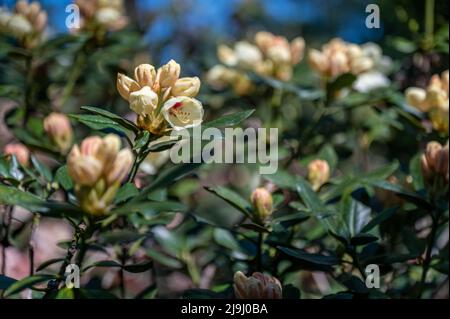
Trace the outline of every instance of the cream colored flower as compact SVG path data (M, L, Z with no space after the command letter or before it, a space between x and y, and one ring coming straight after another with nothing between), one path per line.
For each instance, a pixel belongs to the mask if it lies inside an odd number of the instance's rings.
M202 104L197 100L193 98L187 97L179 97L175 98L172 98L165 103L162 109L163 116L173 129L178 130L185 128L192 127L198 125L202 122L204 110Z
M234 50L227 46L222 44L218 46L217 54L220 61L224 64L228 66L236 66L238 63L238 59L234 51Z
M171 60L166 64L158 69L158 73L157 78L158 76L159 83L162 88L166 88L171 87L175 84L179 77L180 73L180 65L173 60Z
M121 183L127 176L133 164L133 153L128 149L124 149L120 150L120 140L118 136L109 134L102 138L95 136L89 137L83 140L80 147L74 146L68 156L67 161L68 172L75 185L75 192L79 201L80 206L85 212L95 215L101 215L107 213L111 207L118 189Z
M177 80L172 88L171 93L174 96L180 96L195 97L198 93L200 89L200 79L197 77L184 77L186 78L181 78Z
M410 87L405 91L405 95L407 103L423 112L426 112L430 110L430 104L426 101L427 95L426 91L423 89L414 87Z
M248 42L244 41L241 41L236 43L235 48L234 50L238 61L238 65L240 65L243 67L252 67L256 65L260 62L262 61L262 55L258 48Z
M158 103L158 95L147 86L144 86L143 88L137 91L130 93L129 97L130 107L134 112L140 115L148 115L152 113L157 107Z

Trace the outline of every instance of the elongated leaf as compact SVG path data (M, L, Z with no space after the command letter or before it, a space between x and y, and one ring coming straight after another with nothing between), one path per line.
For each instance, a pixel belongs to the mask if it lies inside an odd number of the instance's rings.
M375 218L372 219L369 223L364 226L361 230L362 233L366 233L373 229L373 228L387 220L394 215L398 208L399 207L392 207L394 208L389 208L377 214Z
M278 170L275 174L272 174L264 175L264 178L270 181L276 185L282 188L288 188L295 191L297 188L297 181L295 177L287 172L282 170Z
M155 250L148 250L147 252L147 256L151 258L153 260L164 266L175 269L179 269L183 267L183 266L182 262L174 258L167 255L161 253Z
M99 115L81 114L69 114L70 118L72 118L89 127L95 130L102 131L112 131L117 134L123 136L127 135L127 130L122 127L114 121L108 118Z
M37 284L51 280L57 278L53 275L41 274L37 275L35 275L27 277L21 280L15 282L6 289L4 293L4 297L8 297L12 295L20 292Z
M346 73L337 77L334 81L330 82L327 86L327 91L331 93L331 92L335 92L344 88L350 87L354 82L356 80L356 76L351 73Z
M349 233L346 235L353 237L359 234L364 226L369 222L370 218L371 209L370 208L355 200L351 196L347 196L342 199L341 206L341 212L343 221ZM342 235L344 233L339 233Z
M356 246L360 246L368 244L378 240L378 236L377 238L376 236L369 234L360 233L350 239L350 244Z
M105 110L99 108L86 106L82 106L81 109L85 110L92 113L100 115L111 120L120 125L124 128L133 132L137 134L139 132L139 128L133 123L131 121L127 120L120 116Z
M288 255L300 260L311 263L320 265L331 266L339 264L339 260L337 257L333 256L329 256L318 254L312 254L300 249L289 248L285 247L280 247L279 245L278 249Z
M65 261L64 260L64 258L53 258L55 259L50 259L42 263L36 268L36 272L38 272L48 267L57 263Z
M240 123L251 116L255 111L253 108L252 110L248 110L235 113L228 115L223 116L218 119L202 124L202 127L206 128L211 127L230 127L238 125Z
M55 176L55 181L62 186L65 190L69 190L73 188L73 182L68 173L67 166L65 165L63 166L62 166L56 171Z
M315 214L322 214L327 212L327 210L325 206L317 195L312 189L308 183L304 179L299 177L298 179L296 188L299 195L302 199L308 208Z
M253 218L252 209L250 203L240 196L240 195L229 189L224 187L205 187L206 190L214 194L228 203L235 208L243 213L247 218L252 219Z

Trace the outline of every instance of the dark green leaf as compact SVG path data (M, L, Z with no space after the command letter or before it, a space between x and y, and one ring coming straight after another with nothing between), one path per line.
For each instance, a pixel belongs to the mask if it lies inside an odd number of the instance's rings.
M252 209L250 203L240 196L240 195L229 189L224 187L205 187L206 190L214 194L228 203L235 208L243 213L247 218L252 219L253 218Z
M20 292L37 284L44 282L49 281L56 278L54 275L38 274L40 275L36 275L30 276L15 282L7 288L4 292L4 297L7 297Z
M333 256L328 256L319 254L315 254L309 253L303 250L299 249L283 247L276 247L280 250L286 254L295 258L309 263L321 265L331 266L339 264L339 260L337 257Z

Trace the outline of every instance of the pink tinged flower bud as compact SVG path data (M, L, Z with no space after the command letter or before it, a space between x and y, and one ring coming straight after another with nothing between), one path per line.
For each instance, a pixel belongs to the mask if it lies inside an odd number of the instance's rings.
M98 136L92 136L84 139L81 144L80 150L80 154L86 156L93 156L93 157L97 156L98 151L102 143L102 139Z
M142 64L135 68L135 78L137 82L141 87L145 86L152 87L156 79L156 72L155 67L149 64Z
M143 115L142 116L151 114L157 107L158 103L158 95L147 86L146 86L141 89L137 91L130 93L129 98L130 105L130 109L139 115Z
M116 182L121 183L125 179L129 172L133 163L133 156L132 152L128 149L122 149L117 155L110 169L107 173L106 178L107 184L110 185Z
M39 2L36 1L29 3L27 17L28 17L30 21L34 21L37 17L41 11L41 6Z
M76 144L72 149L68 157L67 164L68 171L69 175L75 183L75 184L83 186L91 186L95 184L101 175L102 171L102 163L98 159L93 156L87 155L83 155Z
M73 135L72 128L69 120L67 116L63 114L59 113L52 113L45 118L43 123L44 129L50 138L58 147L61 152L64 153L69 149L72 143L72 139Z
M350 71L348 58L345 54L345 53L341 51L336 51L330 58L330 75L333 77L346 73Z
M47 24L48 18L48 16L46 12L45 11L41 11L37 16L33 23L34 28L36 32L42 32L45 28Z
M301 37L296 37L291 43L290 49L291 53L291 64L294 65L300 63L303 58L305 49L305 42L303 38Z
M326 161L318 159L311 161L308 165L308 179L312 185L313 189L316 191L324 184L329 180L330 174L330 168L327 161Z
M250 277L246 277L242 272L239 271L234 274L234 292L237 299L282 299L282 287L280 282L275 277L256 272Z
M100 160L105 166L105 170L108 170L113 160L117 155L120 149L121 143L120 139L117 135L113 134L108 134L103 138L96 154L96 158Z
M430 180L433 176L434 174L431 168L430 168L425 154L422 154L421 159L421 168L422 174L425 180Z
M272 60L276 63L286 64L290 64L291 62L291 52L289 47L287 46L274 46L270 48L269 47L267 54L268 58Z
M425 112L429 111L430 107L429 103L427 101L427 95L426 91L420 88L413 87L406 89L405 94L406 100L409 105L423 112Z
M437 162L440 155L441 149L442 151L442 146L439 142L432 141L428 143L426 147L425 154L428 165L431 170L435 171L437 166Z
M324 74L328 71L329 67L329 62L326 56L320 51L315 49L311 49L308 54L308 61L311 68L320 73Z
M251 202L255 211L256 217L257 215L258 220L264 222L266 218L267 218L272 214L273 210L273 201L271 193L267 189L263 188L256 188L251 195Z
M178 79L180 74L180 65L173 60L170 60L167 64L158 69L158 75L159 85L163 88L165 88L172 87Z
M448 182L449 170L449 145L447 141L447 144L443 147L439 153L439 155L436 162L436 171L439 175L443 176Z
M29 6L27 1L25 0L20 0L16 2L15 10L16 12L21 14L25 16L28 14L29 10Z
M4 149L4 154L6 155L10 155L10 156L14 155L19 163L24 166L28 166L30 156L30 152L26 146L20 143L10 143L12 144L7 144Z
M274 39L274 35L268 32L264 31L260 31L255 34L255 42L262 52L266 53L269 48L273 45Z
M204 112L201 102L193 98L187 97L178 97L169 99L164 105L162 109L162 113L165 119L170 125L173 129L178 130L195 126L199 125L202 121Z
M177 80L175 84L172 88L171 93L174 96L182 96L193 97L197 95L199 91L200 87L200 79L197 77L184 77L186 78L181 78Z
M116 86L119 93L124 99L128 101L129 100L129 96L131 92L137 91L141 88L137 82L123 74L119 73L118 73Z

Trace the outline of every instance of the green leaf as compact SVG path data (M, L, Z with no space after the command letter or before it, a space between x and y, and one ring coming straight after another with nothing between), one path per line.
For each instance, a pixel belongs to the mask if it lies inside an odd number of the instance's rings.
M40 175L47 181L51 181L52 179L52 174L49 168L42 163L38 161L34 155L32 155L31 158L32 163L35 168Z
M214 239L216 243L233 251L240 251L242 250L238 242L234 237L231 232L227 230L219 228L215 228L213 233Z
M325 144L321 149L318 154L318 158L324 160L328 163L330 167L330 171L332 172L336 169L338 162L338 156L335 151L333 147L329 144Z
M158 289L156 285L154 284L146 288L140 292L135 296L135 299L154 299L156 296L158 292Z
M75 295L75 291L76 290L65 287L65 288L60 289L57 293L54 299L76 299Z
M8 297L12 295L20 292L37 284L44 282L49 281L56 278L54 275L38 274L40 275L36 275L30 276L15 282L7 288L4 292L4 297Z
M303 178L299 177L298 178L296 189L299 195L307 207L315 214L323 214L327 212L327 209L315 192L313 191L308 182L306 182Z
M398 207L393 207L385 210L377 214L369 223L364 226L361 230L362 233L366 233L373 229L373 228L387 220L393 216L398 209Z
M342 199L341 204L341 209L342 219L348 231L347 237L353 237L359 234L365 225L369 222L370 218L371 209L358 201L354 200L351 196L347 195ZM339 233L342 235L344 233Z
M145 130L146 131L140 131L137 136L135 140L135 143L133 147L133 150L138 150L140 149L149 143L150 139L150 132Z
M217 128L222 127L232 127L237 125L251 116L255 111L253 108L252 110L248 110L235 113L228 115L223 116L218 119L205 123L202 124L202 128L217 127Z
M270 181L276 185L282 188L288 188L295 191L297 188L297 179L291 174L287 172L282 170L278 170L275 174L264 175L264 178Z
M356 246L360 246L368 244L378 240L378 237L370 234L368 234L361 233L356 235L350 239L350 244Z
M120 116L105 110L99 108L86 106L82 106L81 109L96 114L100 115L113 121L118 124L125 129L129 130L137 134L140 130L135 124L128 120Z
M0 275L0 290L4 290L8 288L10 286L18 280L11 278L4 275Z
M327 92L331 93L334 92L338 91L344 88L351 87L355 81L356 80L356 76L354 74L350 73L346 73L339 76L334 80L331 82L327 84Z
M183 264L178 260L174 258L161 253L155 250L147 250L147 256L149 257L160 264L173 269L179 269L183 267Z
M427 200L418 193L414 193L404 189L401 185L396 184L392 184L386 181L377 181L372 183L372 185L379 188L396 193L400 197L404 199L409 202L413 203L419 207L421 207L427 210L432 210L432 205Z
M186 206L181 203L177 202L167 201L146 201L138 202L130 201L124 205L113 210L112 210L111 214L124 215L130 214L135 212L139 212L143 214L152 216L158 213L163 212L183 212L187 210Z
M153 262L151 261L144 261L142 262L137 264L125 265L123 267L124 270L131 273L141 273L147 271L152 268L153 264Z
M74 119L87 126L95 130L102 131L113 131L119 135L126 136L128 131L122 127L114 121L108 118L99 115L81 114L70 114L69 117Z
M115 204L118 204L126 201L138 195L139 191L135 185L131 183L127 183L122 186L121 187L118 191L115 198Z
M300 249L290 248L277 246L278 249L286 254L302 261L314 264L328 266L339 265L339 260L337 257L318 254L312 254Z
M146 235L139 234L138 232L126 229L116 229L118 230L114 230L107 232L105 232L99 235L98 242L102 244L121 244L133 242L145 236Z
M65 261L64 260L64 258L53 258L55 259L50 259L42 263L36 268L36 272L38 272L52 265L57 263Z
M68 173L68 170L66 165L59 167L55 174L55 180L58 184L62 186L62 188L66 190L67 191L73 188L73 182Z
M224 187L205 187L206 190L217 196L222 199L235 208L243 213L247 218L252 219L253 217L253 211L250 203L240 196L240 195L229 189Z

